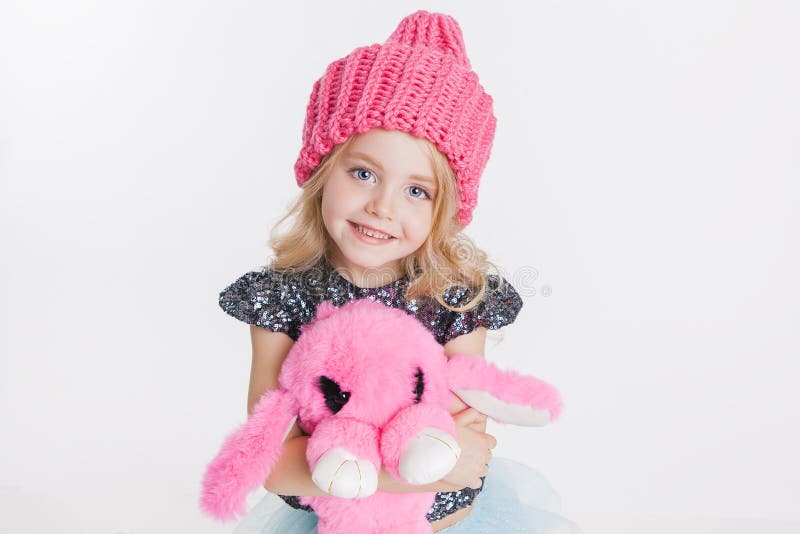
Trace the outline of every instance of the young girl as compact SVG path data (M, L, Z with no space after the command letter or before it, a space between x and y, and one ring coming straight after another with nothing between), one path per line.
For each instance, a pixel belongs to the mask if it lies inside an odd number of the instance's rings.
M508 281L489 272L491 265L482 251L460 232L471 220L481 173L489 156L495 128L491 97L485 93L467 58L459 25L449 16L419 11L405 18L385 44L359 48L331 65L313 87L303 132L303 145L295 166L297 184L303 188L298 200L272 232L273 260L260 271L246 273L220 293L220 306L229 314L250 324L253 353L248 400L248 413L265 391L276 387L282 361L323 299L339 306L354 299L369 298L416 316L435 336L447 352L483 356L487 329L497 329L514 321L523 303ZM423 487L408 486L381 472L379 490L391 492L436 491L436 499L427 516L435 532L572 532L572 524L551 512L557 504L557 496L537 473L514 462L490 459L496 440L485 432L485 417L454 397L451 408L462 453L454 469L439 482ZM287 436L282 457L264 487L285 502L268 495L240 524L237 533L315 533L316 517L296 496L324 495L314 483L304 455L308 439L295 424ZM277 231L287 221L288 229Z

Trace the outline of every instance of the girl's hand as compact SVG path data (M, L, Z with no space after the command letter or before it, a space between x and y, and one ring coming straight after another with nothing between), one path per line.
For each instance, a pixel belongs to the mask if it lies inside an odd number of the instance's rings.
M496 439L483 431L486 420L486 416L473 408L467 408L453 416L456 427L456 439L461 449L461 454L458 461L452 470L441 480L460 489L466 487L477 488L481 487L482 482L480 478L488 473L488 463L491 457L491 451L496 445Z

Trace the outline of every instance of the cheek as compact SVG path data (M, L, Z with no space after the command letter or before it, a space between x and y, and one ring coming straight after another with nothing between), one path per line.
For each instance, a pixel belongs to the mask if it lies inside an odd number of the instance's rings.
M409 233L413 240L419 244L421 244L428 236L432 227L432 214L423 211L418 217L414 217L409 228Z
M323 194L321 204L321 211L324 224L327 226L338 218L342 210L341 209L342 203L332 191L328 192L323 191Z
M343 180L338 176L332 176L329 180L322 192L321 208L323 219L326 224L338 222L337 219L346 218L350 216L356 202L358 191L353 189L347 181Z
M329 205L326 201L324 196L321 205L321 212L323 224L330 232L329 223L330 225L331 215L329 209Z

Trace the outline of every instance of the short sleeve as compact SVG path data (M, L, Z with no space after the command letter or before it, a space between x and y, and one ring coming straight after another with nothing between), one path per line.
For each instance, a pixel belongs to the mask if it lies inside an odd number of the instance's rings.
M240 277L219 293L219 305L226 313L239 320L249 324L263 327L276 332L284 332L295 340L299 337L299 324L293 312L294 306L298 299L293 298L291 285L277 273L267 269L260 271L248 272Z
M443 344L458 336L470 333L480 326L495 330L514 322L523 304L521 297L513 286L504 278L494 275L488 275L486 293L482 301L475 307L469 310L461 312L450 312L447 316L447 323L444 333ZM445 300L448 304L458 307L467 303L471 296L466 287L458 286L445 293Z

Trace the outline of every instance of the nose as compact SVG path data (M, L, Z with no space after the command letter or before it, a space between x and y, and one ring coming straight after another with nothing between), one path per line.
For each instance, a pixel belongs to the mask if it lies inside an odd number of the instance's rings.
M376 187L373 194L370 198L366 208L367 212L379 218L391 220L394 212L392 193L388 187Z

